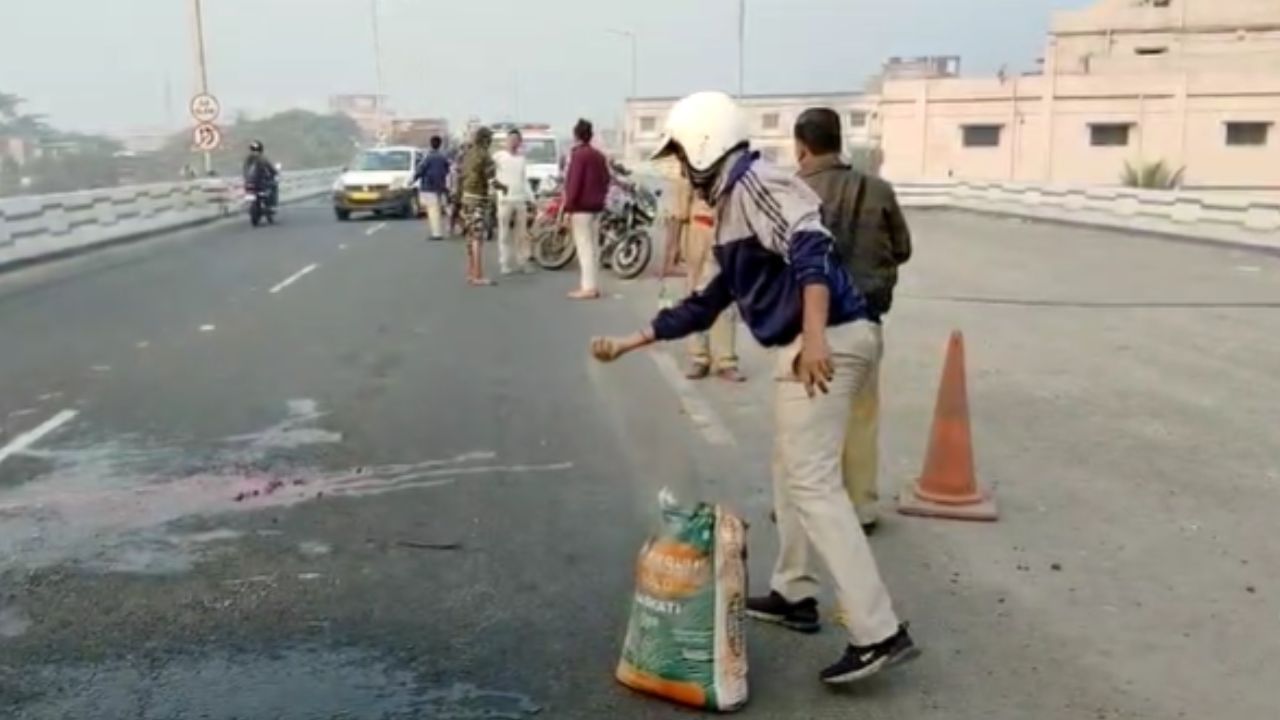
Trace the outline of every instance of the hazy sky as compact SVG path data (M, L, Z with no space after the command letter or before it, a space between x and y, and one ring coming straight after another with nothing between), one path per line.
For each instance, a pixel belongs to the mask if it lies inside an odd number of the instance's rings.
M738 0L378 0L380 11L386 89L399 115L443 115L456 122L474 114L491 121L515 116L562 125L581 114L612 126L631 81L627 40L606 32L611 28L631 30L639 37L639 94L676 95L702 89L735 89ZM186 100L195 86L190 0L1 0L3 23L0 44L0 90L19 93L60 127L118 132L147 127L180 127L186 124ZM1087 6L1091 0L747 0L747 92L832 91L855 89L890 55L961 54L966 73L991 73L1007 62L1012 70L1028 69L1040 53L1051 10ZM226 107L258 114L293 106L323 109L330 93L373 91L375 79L370 0L204 0L211 86Z

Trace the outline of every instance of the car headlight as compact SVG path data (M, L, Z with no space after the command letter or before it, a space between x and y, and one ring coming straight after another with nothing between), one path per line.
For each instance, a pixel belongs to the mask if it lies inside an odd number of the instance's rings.
M398 177L393 180L390 186L392 190L403 190L407 188L409 184L409 179L404 177Z
M345 185L342 177L338 177L332 185L332 189L335 193L343 190Z

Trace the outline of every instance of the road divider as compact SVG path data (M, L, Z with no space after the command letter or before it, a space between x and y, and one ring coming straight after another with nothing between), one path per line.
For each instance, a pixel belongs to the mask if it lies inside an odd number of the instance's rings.
M53 195L23 196L0 199L0 271L65 257L116 244L144 239L211 222L238 214L244 190L242 181L209 178L188 182L118 187ZM296 202L326 195L339 171L335 168L282 173L280 183L281 202Z
M943 182L904 182L895 184L901 204L907 207L956 209L994 215L1208 241L1280 251L1280 201L1270 197L1223 191L1154 190L1120 187L1058 187L1019 183Z

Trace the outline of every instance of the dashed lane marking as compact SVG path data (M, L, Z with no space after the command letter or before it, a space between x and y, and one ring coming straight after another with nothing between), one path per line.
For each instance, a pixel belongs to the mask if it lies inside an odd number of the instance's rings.
M0 449L0 464L12 456L24 451L46 436L53 432L63 425L72 420L78 415L78 411L67 409L59 412L40 425L26 432L19 435Z

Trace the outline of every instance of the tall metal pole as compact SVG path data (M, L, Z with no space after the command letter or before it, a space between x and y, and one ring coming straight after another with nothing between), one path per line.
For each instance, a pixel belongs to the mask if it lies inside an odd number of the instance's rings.
M194 21L195 27L199 90L200 94L208 94L209 90L202 7L202 0L193 0ZM212 153L208 151L204 151L204 167L206 176L210 175L213 169Z
M746 25L746 0L739 0L738 17L738 94L739 98L745 97L745 47Z
M386 120L384 110L385 94L379 19L379 0L370 0L376 79L376 115L380 134L384 133Z

